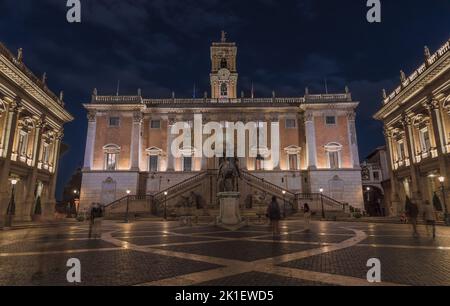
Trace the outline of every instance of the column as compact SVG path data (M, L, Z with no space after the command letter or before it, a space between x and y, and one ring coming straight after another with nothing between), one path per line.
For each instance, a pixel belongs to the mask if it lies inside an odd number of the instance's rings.
M415 203L420 207L422 203L422 198L420 188L419 176L417 166L415 162L415 149L413 133L412 128L412 121L410 116L407 115L403 117L402 123L405 129L406 141L410 162L410 171L412 187L412 200L417 202Z
M41 119L36 120L36 125L34 139L33 144L32 167L33 167L27 183L27 195L25 203L26 207L25 212L29 213L29 215L34 215L35 194L35 190L37 181L38 167L38 162L41 145L42 137L42 132L44 125L44 120L43 116Z
M281 139L279 129L279 118L277 114L271 114L268 121L268 140L269 144L268 147L271 153L271 157L272 161L275 161L273 156L272 155L273 149L274 151L274 145L275 147L278 143L278 148L275 148L278 152L278 159L277 163L273 166L273 170L278 171L280 170L280 167L281 159L283 151L281 147ZM274 144L272 141L272 137L275 136L271 134L273 133L272 127L272 123L278 123L278 135L274 135L276 136L279 142ZM299 124L300 120L299 116L297 116L297 132L299 129Z
M314 117L312 112L307 112L305 115L305 126L306 140L307 152L308 168L311 169L316 169L317 167L316 146L315 131L314 122Z
M139 162L140 158L141 138L142 116L142 112L135 112L133 115L133 122L131 139L130 162L130 170L135 171L139 171L140 167Z
M42 215L48 219L53 217L54 210L54 206L56 202L55 195L57 178L57 174L59 163L60 144L63 137L61 130L55 135L53 147L54 151L53 152L52 162L53 166L53 173L50 179L48 190L47 199L44 203L45 203L42 210Z
M83 170L91 170L93 167L94 152L94 148L96 133L96 112L94 111L89 111L87 118L88 118L88 127L86 143L84 162Z
M390 130L384 129L384 133L387 147L387 158L389 159L388 166L389 171L390 175L390 183L391 187L390 194L390 200L391 208L389 212L388 212L390 216L397 216L401 210L400 204L401 205L398 194L397 178L396 177L393 170L394 168L394 156L393 152L394 148L392 137L392 131ZM389 195L385 194L385 198Z
M353 166L353 168L359 168L360 166L358 147L357 140L355 122L355 113L356 112L352 111L347 114L348 133L350 148L351 158Z
M168 157L167 164L167 171L174 171L174 157L171 151L171 145L173 140L173 136L171 132L172 127L174 124L174 120L173 118L169 118L167 122L167 159Z
M13 142L15 137L17 122L21 109L21 103L19 100L15 100L10 104L7 115L8 116L7 120L5 138L5 148L4 146L5 153L4 155L5 159L2 166L0 170L0 182L3 182L0 185L0 224L3 224L4 220L4 216L9 202L9 195L11 186L9 183L10 166L11 160Z

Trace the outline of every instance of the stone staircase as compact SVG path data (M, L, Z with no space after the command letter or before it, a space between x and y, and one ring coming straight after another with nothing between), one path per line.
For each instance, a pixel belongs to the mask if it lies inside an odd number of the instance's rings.
M215 196L217 191L214 184L217 174L217 170L208 170L191 177L165 190L156 193L144 195L128 195L105 206L105 218L117 220L125 219L132 220L178 220L185 216L192 216L198 223L214 223L219 213L219 205ZM285 214L287 218L292 219L304 218L300 208L304 203L308 203L314 214L314 218L322 218L322 205L325 212L325 219L336 220L350 216L348 206L322 194L312 193L294 193L254 175L242 169L239 183L240 189L246 186L252 190L256 190L268 195L265 202L252 208L244 208L244 193L241 197L241 216L250 223L262 223L265 218L266 208L272 196L276 197L282 207L282 212L286 206ZM193 194L200 194L205 202L200 205L192 205L188 198ZM197 209L198 206L203 208Z

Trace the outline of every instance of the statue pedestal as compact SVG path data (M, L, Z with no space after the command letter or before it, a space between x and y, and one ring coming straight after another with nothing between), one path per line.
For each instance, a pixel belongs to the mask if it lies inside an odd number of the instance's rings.
M218 225L231 230L237 229L245 225L241 218L239 204L240 192L219 192L218 196L220 203L220 214L218 217Z

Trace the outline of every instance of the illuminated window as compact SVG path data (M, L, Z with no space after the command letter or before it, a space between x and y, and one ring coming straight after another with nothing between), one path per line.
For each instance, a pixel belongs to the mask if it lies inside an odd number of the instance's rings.
M19 156L23 156L25 157L27 153L28 139L28 133L24 132L25 131L20 131L19 138L18 148L18 152Z
M42 157L42 161L44 164L48 164L49 160L49 155L50 151L49 148L49 144L45 143L43 145Z
M425 128L420 131L420 141L422 149L423 152L427 152L430 151L431 147L430 137L429 133L428 128Z
M397 149L398 159L400 160L404 160L406 156L405 153L405 149L403 140L399 141L398 141L397 145Z
M290 154L288 155L289 159L289 170L298 170L298 155L296 154Z
M105 155L105 161L104 166L105 164L105 170L111 170L109 171L117 170L118 159L120 151L120 147L116 145L112 144L103 147Z
M341 168L341 155L342 147L343 146L338 143L330 143L325 146L325 148L327 155L328 163L328 167L331 169L336 169Z

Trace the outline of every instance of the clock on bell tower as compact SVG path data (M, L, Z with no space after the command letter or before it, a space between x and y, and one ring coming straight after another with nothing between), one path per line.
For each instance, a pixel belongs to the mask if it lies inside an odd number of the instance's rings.
M211 47L211 58L212 66L210 75L211 89L211 97L214 99L235 99L237 96L237 84L238 74L236 70L236 62L237 48L234 42L226 42L226 33L222 30L221 41L219 42L214 42Z

